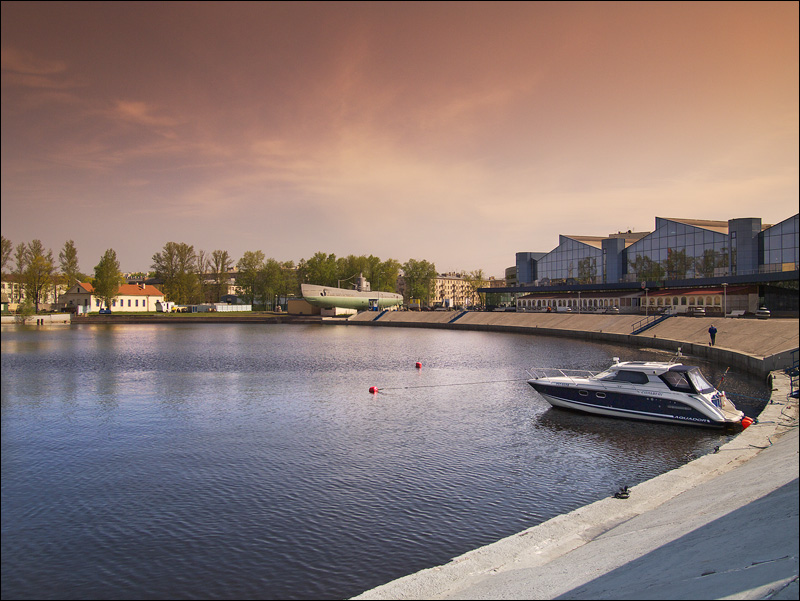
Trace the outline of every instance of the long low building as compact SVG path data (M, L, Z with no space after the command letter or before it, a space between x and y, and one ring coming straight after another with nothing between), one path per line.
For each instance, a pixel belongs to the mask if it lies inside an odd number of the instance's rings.
M112 301L111 307L106 307L104 300L96 296L92 284L86 283L76 283L66 293L62 294L59 300L67 310L73 310L79 313L86 313L107 309L131 312L156 312L156 302L164 302L164 293L154 286L149 284L124 284L120 286L117 296Z
M717 286L693 288L669 288L653 290L639 290L632 292L619 291L593 292L544 292L519 296L516 301L517 312L535 311L604 312L618 311L622 313L661 312L690 313L701 308L707 315L755 314L761 304L762 297L758 285L748 286Z

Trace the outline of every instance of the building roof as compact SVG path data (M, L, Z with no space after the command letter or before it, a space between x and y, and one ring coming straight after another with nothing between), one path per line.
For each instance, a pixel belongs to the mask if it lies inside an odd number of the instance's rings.
M729 294L727 295L758 293L758 286L730 286L726 289L721 286L716 287L685 289L664 289L651 292L648 295L653 297L679 295L688 296L718 295Z
M661 218L663 219L691 226L714 231L728 235L729 233L729 222L727 221L706 220L694 219L670 218ZM761 224L761 231L773 226L769 224Z
M673 218L665 218L667 217L661 219L663 219L699 228L706 229L727 235L729 232L729 225L727 221L693 219Z
M568 238L593 247L600 249L602 248L602 241L606 239L606 237L598 236L572 235L563 235L563 237Z
M162 296L165 294L154 286L147 284L121 284L117 296ZM86 283L79 283L75 285L82 288L84 292L91 294L95 293L92 284ZM81 293L81 291L76 291L77 293Z

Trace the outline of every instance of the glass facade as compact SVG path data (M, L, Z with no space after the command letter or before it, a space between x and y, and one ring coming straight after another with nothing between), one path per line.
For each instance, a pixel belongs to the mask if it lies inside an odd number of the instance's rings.
M798 214L764 230L760 218L740 218L724 221L657 219L654 232L627 236L615 234L605 238L586 236L559 236L559 246L549 253L517 253L518 285L523 286L537 280L541 285L578 284L611 284L619 282L658 282L713 278L770 272L796 271L798 267L799 231Z
M799 246L798 214L780 223L765 230L761 234L761 245L763 249L760 263L763 271L790 271L798 269L798 250Z
M601 249L566 236L561 236L559 246L538 261L538 271L540 279L548 281L552 284L559 283L594 284L603 282L603 253Z
M628 282L643 281L676 280L724 276L730 274L729 238L726 234L696 226L657 217L655 231L626 248L624 265L626 270L623 280Z

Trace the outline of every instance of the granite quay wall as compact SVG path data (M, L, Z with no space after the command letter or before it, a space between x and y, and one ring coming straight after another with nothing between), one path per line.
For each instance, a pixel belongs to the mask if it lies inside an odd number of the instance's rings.
M381 313L364 312L345 320L322 320L326 324L340 324L381 327L413 327L506 332L545 336L556 336L639 347L655 348L690 355L763 377L776 370L788 368L792 363L793 353L800 345L799 320L795 318L775 318L764 320L738 318L672 317L637 335L631 334L643 317L632 315L553 314L498 312L427 312L393 311ZM716 344L711 347L708 329L713 324L717 329Z
M71 324L71 314L44 314L42 315L23 316L9 315L4 315L0 317L0 324L5 325L21 324L26 325Z
M227 312L213 313L206 312L204 313L165 314L132 314L126 315L118 314L77 316L73 318L72 323L77 324L154 324L195 323L289 323L319 324L322 317L316 316L292 315L284 313L270 313Z

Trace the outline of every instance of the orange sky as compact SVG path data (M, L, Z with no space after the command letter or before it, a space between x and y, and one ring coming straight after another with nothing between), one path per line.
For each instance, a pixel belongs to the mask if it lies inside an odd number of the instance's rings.
M38 238L57 255L66 240L75 240L82 271L91 272L107 248L114 248L124 271L150 270L152 256L169 241L190 243L198 250L226 249L236 261L247 250L262 250L268 258L298 261L320 251L339 256L373 254L385 260L428 259L441 271L482 269L487 276L502 277L518 251L552 251L560 234L606 235L622 230L652 231L656 217L719 219L757 217L774 224L798 212L798 2L712 2L242 3L2 2L2 234L16 244Z

